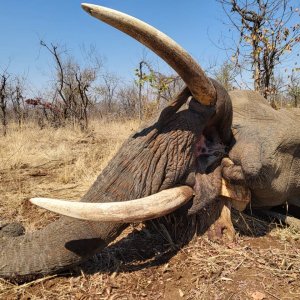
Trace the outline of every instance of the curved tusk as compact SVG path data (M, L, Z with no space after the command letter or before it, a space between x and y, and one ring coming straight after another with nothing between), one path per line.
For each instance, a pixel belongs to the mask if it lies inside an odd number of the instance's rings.
M104 7L85 3L81 3L82 8L95 18L99 19L108 24L129 35L149 48L159 56L176 71L187 85L195 99L204 105L214 105L216 102L216 91L213 85L209 79L205 74L199 65L189 54L189 53L169 37L155 28L140 20L128 15L115 10Z
M93 221L116 222L124 223L139 222L160 217L172 212L192 198L193 194L193 189L187 185L166 190L160 192L140 199L118 202L95 203L77 202L65 200L44 198L35 198L29 199L32 203L49 210L60 214L79 219Z

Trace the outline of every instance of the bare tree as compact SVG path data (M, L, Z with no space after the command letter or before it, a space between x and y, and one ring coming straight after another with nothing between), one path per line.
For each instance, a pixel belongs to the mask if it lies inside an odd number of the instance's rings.
M88 126L88 109L93 104L91 91L93 83L96 81L100 65L96 65L96 67L82 67L64 52L64 54L60 51L58 46L53 44L49 45L42 41L41 40L41 45L47 49L52 55L55 61L56 66L55 91L52 103L57 107L61 107L62 114L64 121L71 120L73 124L78 123L84 131Z
M157 110L170 101L174 99L174 97L179 91L183 87L184 83L178 75L166 75L154 70L150 63L145 60L141 60L139 63L139 67L135 70L135 75L137 78L136 83L138 87L139 92L138 103L139 119L142 120L144 110L148 110L149 106L151 107L150 111L154 108ZM147 97L148 107L145 107L145 102L143 92L144 87L147 83L151 90L148 92ZM161 100L165 100L163 105ZM154 113L151 111L150 114Z
M78 103L79 109L78 111L79 115L78 120L79 118L81 128L83 129L87 129L88 127L88 107L92 105L92 101L89 92L91 85L96 79L96 74L94 70L86 68L87 69L81 70L80 68L77 64L76 67L74 71L74 75L76 80L77 85Z
M0 100L1 118L3 130L3 136L6 136L7 132L7 106L10 95L11 90L10 92L9 80L10 76L5 70L0 76L1 76L0 81Z
M182 90L185 85L184 81L181 78L181 77L176 74L172 74L174 75L170 75L166 76L166 80L168 80L164 83L164 87L162 93L162 98L167 102L169 102L174 100L176 95Z
M113 111L113 105L116 101L117 99L118 89L120 85L120 78L116 75L112 73L106 72L102 75L101 80L102 78L102 84L96 88L97 91L100 95L103 102L104 107L107 112L112 113Z
M288 90L288 95L291 97L293 104L294 107L298 107L298 106L300 103L300 76L294 70L291 75L290 77L289 75L289 80L288 87L287 92Z
M138 67L135 71L135 74L137 77L136 83L138 87L139 92L138 101L138 110L139 120L141 121L143 117L143 97L142 92L144 84L148 81L151 82L153 75L152 77L153 71L151 65L144 59L143 59L139 62ZM144 68L147 68L147 71L151 74L149 75L148 76L146 72L145 74Z
M121 106L121 110L126 116L131 117L135 117L136 115L136 109L139 99L139 92L137 86L134 84L127 84L119 89L118 94L118 100Z
M241 59L251 64L254 82L254 89L258 91L267 98L273 91L272 81L274 78L274 71L276 66L281 63L284 56L289 53L299 44L300 38L300 24L292 18L299 20L299 9L292 7L290 0L217 0L221 3L231 22L239 33L240 37L237 47L233 56L237 63Z
M24 99L25 79L18 76L14 78L14 82L12 87L11 96L12 107L18 124L19 128L22 126L26 112L25 104Z
M224 88L228 91L233 90L234 88L235 79L238 73L237 69L236 69L234 64L227 61L225 61L221 66L216 69L213 70L213 77L220 83L221 83Z
M152 71L150 74L151 77L149 78L151 87L153 88L153 91L156 96L155 97L155 101L159 109L161 106L161 102L162 98L166 103L173 100L175 95L176 95L183 86L184 84L179 75L166 75L156 71Z

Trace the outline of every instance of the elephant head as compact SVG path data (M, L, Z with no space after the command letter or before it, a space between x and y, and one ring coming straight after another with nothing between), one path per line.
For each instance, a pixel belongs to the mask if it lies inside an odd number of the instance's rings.
M154 218L168 213L183 205L182 213L194 213L219 195L221 188L221 177L220 162L231 139L232 108L228 94L218 83L208 78L192 57L182 48L170 38L151 26L137 19L111 9L82 3L83 8L91 15L113 26L131 36L151 49L169 64L182 78L186 86L173 102L161 112L157 121L134 134L126 141L95 182L79 202L32 199L35 203L68 216L62 216L59 220L36 232L17 237L0 240L0 277L25 279L38 275L57 272L82 261L100 250L117 237L129 222Z

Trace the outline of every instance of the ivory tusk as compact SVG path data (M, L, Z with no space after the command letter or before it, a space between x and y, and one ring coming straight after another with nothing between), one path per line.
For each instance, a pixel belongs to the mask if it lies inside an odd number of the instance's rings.
M127 223L134 222L139 222L160 217L172 212L190 200L193 196L193 189L188 186L181 186L165 190L160 192L140 199L118 202L91 203L49 198L34 198L30 199L31 203L51 211L67 216L79 219L92 221L113 222ZM220 196L230 199L234 208L240 211L245 209L251 198L250 190L242 186L237 185L233 185L222 179L222 186Z
M224 179L222 177L222 186L220 196L227 198L232 202L232 206L236 209L240 211L243 211L249 203L251 199L251 193L249 189L243 186L239 185L235 185L230 183Z
M205 74L197 62L193 59L189 53L168 36L146 23L136 18L112 9L92 4L82 3L82 8L92 16L114 27L132 37L150 49L163 59L168 64L176 71L187 85L195 99L204 105L214 105L216 101L216 91L213 85L209 79Z
M67 200L44 198L34 198L30 199L31 203L54 212L74 218L92 221L94 221L128 223L133 222L139 222L160 217L172 212L184 204L192 198L193 194L193 189L188 186L181 186L161 191L161 192L139 199L120 202L89 203L85 202L78 202Z

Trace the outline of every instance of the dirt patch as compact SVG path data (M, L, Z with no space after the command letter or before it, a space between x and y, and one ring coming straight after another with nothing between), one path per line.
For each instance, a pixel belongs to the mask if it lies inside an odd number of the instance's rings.
M252 245L252 240L240 238L235 244L221 245L212 242L203 237L194 238L189 244L177 251L172 250L169 246L162 242L158 233L144 231L147 229L142 228L127 231L128 234L86 263L73 270L73 274L65 274L52 278L44 278L22 286L12 286L8 283L2 284L2 295L3 299L105 299L253 299L257 292L265 295L265 299L299 299L300 288L299 283L299 251L297 246L274 244L270 247L270 236L263 237Z

